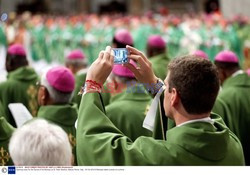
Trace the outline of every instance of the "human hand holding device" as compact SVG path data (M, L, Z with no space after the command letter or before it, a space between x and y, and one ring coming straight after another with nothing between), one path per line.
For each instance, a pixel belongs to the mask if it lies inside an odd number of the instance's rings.
M142 83L151 84L156 84L158 79L155 75L153 71L151 62L148 60L144 54L135 48L127 45L128 55L128 59L131 59L137 63L137 67L134 67L131 63L125 64L123 65L125 66L131 70L134 74L137 80Z
M101 51L99 54L98 58L93 62L89 69L87 73L86 80L91 80L96 82L102 85L106 80L110 73L111 73L114 62L114 57L111 53L111 47L109 46L107 46L105 51Z

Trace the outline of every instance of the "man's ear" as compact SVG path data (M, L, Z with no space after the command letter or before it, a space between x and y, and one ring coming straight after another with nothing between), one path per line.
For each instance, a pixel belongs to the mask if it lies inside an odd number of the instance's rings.
M171 96L170 101L171 99L171 106L175 106L179 103L180 99L179 95L176 89L174 88L172 88Z
M41 89L40 88L41 92L41 99L40 97L41 103L42 105L46 105L49 99L49 94L46 88L44 87L40 87Z

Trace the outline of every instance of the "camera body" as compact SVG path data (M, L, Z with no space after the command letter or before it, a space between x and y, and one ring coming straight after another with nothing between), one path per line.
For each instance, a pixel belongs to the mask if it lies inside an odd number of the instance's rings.
M125 48L112 48L112 50L114 54L114 64L124 64L129 63L128 54L128 50Z

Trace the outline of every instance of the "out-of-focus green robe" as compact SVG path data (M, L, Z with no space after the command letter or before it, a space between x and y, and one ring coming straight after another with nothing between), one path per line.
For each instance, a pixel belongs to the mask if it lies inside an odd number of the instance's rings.
M78 117L77 140L77 155L78 165L244 165L244 159L241 144L237 138L223 123L220 117L216 115L210 115L216 122L213 124L201 122L191 123L178 127L173 128L167 132L168 141L160 140L156 140L152 138L143 136L138 138L134 142L126 136L118 129L113 124L104 113L104 107L100 99L100 95L97 93L87 93L82 98Z
M150 60L152 64L153 70L156 76L163 80L165 80L167 73L167 67L170 60L167 56L166 54L162 54L160 55L155 56L151 58L150 59Z
M25 105L32 115L32 116L36 116L38 107L37 98L37 90L36 83L39 79L38 75L35 73L34 69L31 68L27 66L23 67L21 67L9 73L6 81L0 84L0 101L2 101L6 119L11 125L15 127L17 125L16 124L8 108L8 104L13 103L22 103Z
M14 128L6 121L4 117L0 116L0 166L14 165L13 164L13 163L9 153L8 148L9 141L11 137L13 132L14 132Z
M81 95L78 95L78 94L81 89L81 88L85 82L87 73L87 70L85 69L81 70L75 75L75 86L74 95L72 101L72 102L76 103L78 107L79 107L81 99Z
M61 127L67 134L71 145L72 147L72 152L74 156L75 161L75 165L77 165L76 158L76 149L75 151L76 143L76 132L75 123L77 119L78 112L77 108L75 104L67 104L63 105L53 105L41 106L38 111L37 117L40 118L42 118Z
M129 87L111 98L110 103L110 104L105 107L106 109L107 115L109 118L120 131L133 140L133 141L140 136L152 136L152 132L142 127L144 119L149 109L151 102L151 97L146 91L143 87L137 86L133 87Z
M222 116L227 126L231 129L233 133L237 135L242 144L244 152L245 159L246 161L246 165L250 165L250 78L247 74L243 73L229 78L223 83L222 90L219 94L213 109L214 112Z

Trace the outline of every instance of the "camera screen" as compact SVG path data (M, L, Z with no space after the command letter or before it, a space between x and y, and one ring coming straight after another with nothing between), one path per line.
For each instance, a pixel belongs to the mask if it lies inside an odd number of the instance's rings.
M114 48L112 49L114 52L114 64L122 64L127 63L129 62L128 57L128 52L126 48Z

